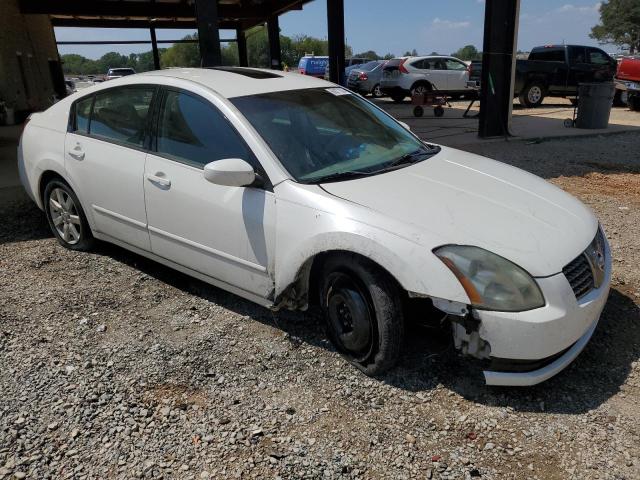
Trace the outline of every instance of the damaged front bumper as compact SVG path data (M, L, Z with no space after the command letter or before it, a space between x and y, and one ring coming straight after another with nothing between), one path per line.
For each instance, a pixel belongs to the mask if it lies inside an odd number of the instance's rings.
M550 277L536 279L546 300L546 306L534 310L522 312L501 312L472 309L463 316L452 317L454 344L462 353L485 360L489 366L484 372L485 384L507 386L531 386L547 380L567 367L581 352L592 337L608 297L611 275L611 257L607 245L604 281L600 287L592 290L578 300L565 276L561 273ZM452 308L448 313L453 314Z

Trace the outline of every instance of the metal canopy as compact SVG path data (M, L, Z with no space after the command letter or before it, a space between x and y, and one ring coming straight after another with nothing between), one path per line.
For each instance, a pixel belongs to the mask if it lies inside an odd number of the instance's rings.
M20 11L24 14L46 14L50 16L53 26L68 27L119 28L175 28L186 29L197 28L195 5L200 2L190 0L19 0ZM217 0L218 27L222 29L247 29L263 23L268 19L292 10L301 10L304 5L312 0Z

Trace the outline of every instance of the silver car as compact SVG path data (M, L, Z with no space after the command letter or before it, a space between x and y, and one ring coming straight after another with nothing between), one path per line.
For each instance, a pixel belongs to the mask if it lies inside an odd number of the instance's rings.
M455 57L441 56L421 56L419 57L403 57L390 60L383 68L381 83L381 89L384 94L388 95L396 102L401 102L405 97L425 93L429 91L437 91L445 93L454 98L458 98L475 93L468 88L469 72L467 64Z
M380 89L380 83L382 76L383 66L387 63L383 59L369 62L350 71L347 80L347 87L352 90L364 95L370 94L376 98L382 97L383 93Z

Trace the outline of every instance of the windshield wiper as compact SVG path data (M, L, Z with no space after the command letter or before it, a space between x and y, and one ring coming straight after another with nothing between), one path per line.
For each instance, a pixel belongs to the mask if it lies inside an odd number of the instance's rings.
M415 152L408 153L394 160L381 169L376 172L379 172L393 170L399 166L407 164L411 164L436 154L440 151L440 147L432 147L431 151L421 148L414 151Z
M333 173L328 175L315 178L311 179L305 183L319 184L320 183L328 183L334 181L338 181L354 179L372 175L373 174L378 173L378 171L373 172L353 170L354 171L348 171Z

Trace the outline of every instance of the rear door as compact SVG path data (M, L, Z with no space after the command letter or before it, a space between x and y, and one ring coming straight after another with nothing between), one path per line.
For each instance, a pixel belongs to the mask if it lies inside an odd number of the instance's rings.
M250 163L266 180L266 175L248 146L215 104L204 98L182 90L167 88L159 105L154 151L147 156L144 179L144 188L152 252L166 259L266 299L274 286L269 275L273 252L275 212L275 197L268 184L264 188L220 186L209 182L203 176L203 165L225 158L240 158Z
M146 155L145 148L148 141L148 116L156 86L136 86L110 88L80 100L75 105L75 114L65 140L65 167L73 182L87 214L92 217L96 231L136 247L146 250L150 249L142 181Z

